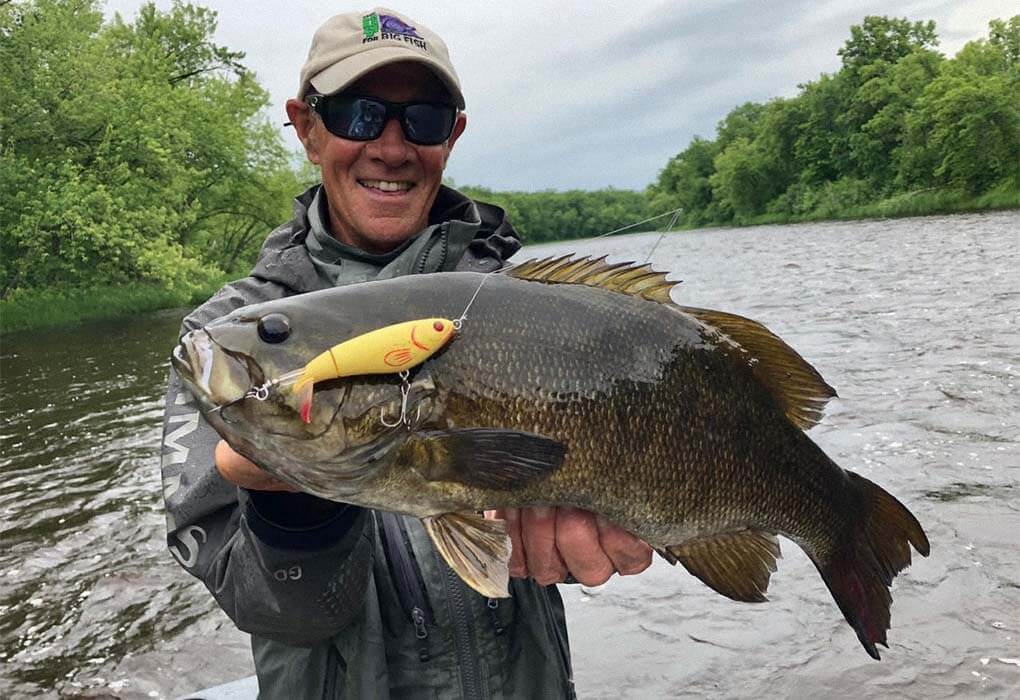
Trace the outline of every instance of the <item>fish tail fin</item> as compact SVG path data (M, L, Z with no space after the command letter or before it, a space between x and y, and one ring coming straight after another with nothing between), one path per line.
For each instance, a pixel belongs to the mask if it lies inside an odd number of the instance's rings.
M911 544L922 556L928 556L930 549L928 540L916 518L896 499L874 483L849 471L850 487L858 492L863 509L863 515L856 530L839 545L825 564L814 561L840 609L870 656L880 659L876 644L887 646L886 633L890 625L891 585L894 577L911 563Z

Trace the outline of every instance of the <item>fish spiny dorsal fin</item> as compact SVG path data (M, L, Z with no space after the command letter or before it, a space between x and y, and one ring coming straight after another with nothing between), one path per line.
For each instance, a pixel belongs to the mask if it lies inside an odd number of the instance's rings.
M799 427L805 430L815 425L821 419L824 406L837 393L807 361L781 339L759 323L746 318L724 312L679 306L680 310L694 317L706 325L716 329L735 343L737 351L744 355L756 378L764 384L780 402L787 417Z
M588 257L578 258L562 257L528 261L508 271L508 275L526 280L550 283L582 284L594 287L599 287L661 303L671 303L670 290L680 282L666 280L666 273L654 271L649 265L638 266L630 262L608 264L605 257L595 259Z

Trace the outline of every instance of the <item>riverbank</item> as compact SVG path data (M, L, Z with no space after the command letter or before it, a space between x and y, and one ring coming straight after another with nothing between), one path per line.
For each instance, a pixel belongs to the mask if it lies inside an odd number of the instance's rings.
M40 328L80 324L84 322L128 316L163 309L194 306L206 300L231 278L224 276L187 289L170 289L146 284L98 287L86 289L47 289L16 292L10 299L0 301L0 334Z
M981 195L971 195L960 191L935 188L907 193L901 193L879 201L849 206L835 197L807 212L772 212L752 216L736 217L725 222L688 224L681 223L674 228L679 230L690 231L715 228L731 228L781 224L816 223L831 221L843 221L904 218L975 213L1020 209L1020 188L1001 186Z
M149 285L140 285L78 289L25 291L0 302L0 334L32 329L75 324L88 321L112 318L161 309L194 306L206 300L231 278L225 276L186 290L161 288ZM765 225L946 215L1016 209L1020 211L1020 191L1000 188L980 196L966 195L957 191L931 190L899 195L874 203L852 207L819 209L803 215L781 214L767 214L719 225L727 228ZM715 228L711 226L681 226L677 229L686 231Z

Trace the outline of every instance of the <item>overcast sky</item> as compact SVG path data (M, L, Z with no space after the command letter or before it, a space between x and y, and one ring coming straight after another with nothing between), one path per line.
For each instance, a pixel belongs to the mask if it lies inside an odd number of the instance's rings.
M669 158L685 148L694 134L713 138L716 123L737 104L797 94L797 85L839 68L838 50L849 36L849 26L872 14L936 21L942 52L952 57L967 41L987 36L988 20L1015 15L1017 4L1003 0L909 0L905 2L789 0L631 0L624 2L419 0L388 5L438 32L449 46L466 97L469 122L446 171L458 184L525 190L615 187L641 189L654 180ZM218 11L217 43L247 53L246 63L273 97L269 117L280 126L287 144L296 150L300 143L281 125L286 119L282 104L298 90L298 75L315 28L335 13L371 9L368 5L317 0L207 0L195 2ZM137 0L106 0L107 11L132 19L142 3ZM170 0L157 0L158 7L169 8Z

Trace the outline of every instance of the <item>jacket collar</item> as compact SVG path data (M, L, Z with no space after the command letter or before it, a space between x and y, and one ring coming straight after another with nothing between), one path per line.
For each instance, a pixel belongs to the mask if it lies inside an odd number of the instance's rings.
M273 231L265 241L252 275L287 287L297 294L321 288L323 284L305 246L305 240L311 228L310 210L320 185L314 185L294 200L294 217L289 223ZM489 259L498 267L521 247L520 239L502 208L483 202L477 202L449 187L441 186L429 216L429 227L415 236L416 238L432 230L436 226L454 222L475 227L473 239L469 243L466 251L474 261Z

